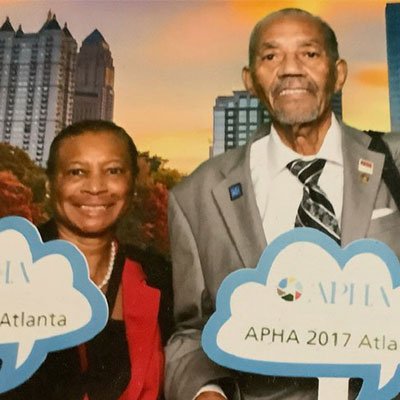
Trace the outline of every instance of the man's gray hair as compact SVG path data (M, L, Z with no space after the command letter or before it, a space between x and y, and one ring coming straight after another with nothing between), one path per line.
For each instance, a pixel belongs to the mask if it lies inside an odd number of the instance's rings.
M336 36L332 28L323 20L319 17L301 9L295 8L285 8L267 15L256 24L251 33L249 45L249 67L253 66L258 48L258 44L261 32L266 25L277 18L287 16L301 16L306 17L319 24L324 36L327 53L332 62L336 62L339 58L338 44Z

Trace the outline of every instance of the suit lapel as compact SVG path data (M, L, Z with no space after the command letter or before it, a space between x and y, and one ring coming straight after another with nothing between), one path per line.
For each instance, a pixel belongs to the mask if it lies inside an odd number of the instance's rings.
M371 138L361 132L343 125L343 138L342 142L344 169L344 186L342 219L341 223L342 229L342 244L346 245L356 239L365 237L368 229L377 193L381 180L384 158L382 154L367 149ZM251 142L242 150L233 167L221 171L225 177L213 190L213 195L229 233L242 261L244 266L255 266L266 245L266 241L255 197L250 174L250 152ZM359 159L373 162L373 172L366 183L362 178L359 170ZM234 200L230 200L230 187L241 184L243 195ZM257 133L255 140L261 135Z
M342 245L346 245L356 239L365 237L369 226L374 205L381 178L384 160L383 154L368 150L368 146L371 139L369 136L347 126L343 126L343 138L342 142L344 167L344 187L342 217ZM361 179L361 174L359 170L359 164L360 160L366 160L373 163L373 170L368 181Z
M240 150L242 150L231 169L221 171L225 178L214 187L213 192L214 199L225 222L225 225L231 238L235 245L244 266L249 267L255 267L260 256L266 245L265 237L256 201L250 173L250 148L253 141L245 147ZM231 200L230 192L232 187L238 187L239 184L243 195ZM255 139L259 137L259 135L255 135Z

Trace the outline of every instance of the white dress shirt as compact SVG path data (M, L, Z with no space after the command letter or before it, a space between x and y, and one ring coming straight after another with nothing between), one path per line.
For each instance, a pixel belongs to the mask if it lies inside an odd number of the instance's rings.
M343 161L341 127L336 119L332 114L332 122L321 147L317 154L310 156L304 156L295 152L284 144L273 126L270 134L254 142L251 147L250 154L250 164L251 176L257 204L260 214L267 243L271 241L281 234L293 228L299 205L303 195L303 184L285 167L288 163L296 159L311 160L315 158L321 158L327 160L318 182L321 188L327 196L333 207L340 226L343 198Z

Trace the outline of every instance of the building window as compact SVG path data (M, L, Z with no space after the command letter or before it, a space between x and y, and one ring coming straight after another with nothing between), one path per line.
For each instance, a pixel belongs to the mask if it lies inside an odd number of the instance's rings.
M256 98L251 98L250 101L250 106L253 107L257 107L259 103L258 99Z

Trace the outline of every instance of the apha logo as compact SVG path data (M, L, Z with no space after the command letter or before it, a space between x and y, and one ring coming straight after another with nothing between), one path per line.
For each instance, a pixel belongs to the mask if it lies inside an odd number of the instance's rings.
M297 301L302 295L303 288L301 283L296 278L292 277L288 277L281 280L278 285L277 292L278 294L283 300L292 302L293 301Z

